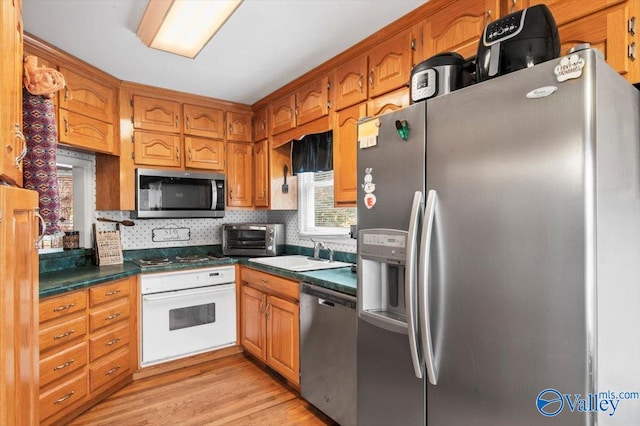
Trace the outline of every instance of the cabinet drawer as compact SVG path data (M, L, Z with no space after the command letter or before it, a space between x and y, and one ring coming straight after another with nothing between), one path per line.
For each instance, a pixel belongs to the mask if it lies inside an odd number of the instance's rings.
M247 268L242 268L242 280L253 286L264 290L269 293L275 292L292 298L298 300L299 298L299 282L288 280L284 278Z
M112 352L128 344L130 339L129 326L130 325L126 324L123 326L103 334L90 338L89 343L89 353L90 361L92 362L108 353Z
M39 319L40 323L56 318L61 317L70 313L85 310L86 306L86 291L82 290L55 297L45 299L39 303Z
M129 303L128 299L121 299L118 303L105 308L90 313L89 318L89 324L90 332L93 332L101 328L126 319L129 315Z
M40 394L40 419L43 420L81 400L87 393L87 376L86 372L82 371L70 378L66 381L46 392Z
M40 370L40 388L66 375L71 372L83 367L87 362L87 346L86 342L82 342L77 345L43 359L39 362Z
M129 362L130 358L127 345L119 351L110 355L104 360L90 367L90 391L94 392L99 388L104 385L127 373L129 370Z
M90 117L60 108L58 111L59 115L58 132L60 143L66 144L90 151L95 151L110 154L114 154L114 129L113 124L104 122Z
M41 353L45 352L50 349L60 346L77 339L85 335L87 330L87 320L85 315L47 328L42 328L39 332L39 344Z
M89 304L91 308L99 304L120 298L125 297L129 295L129 280L127 279L108 284L90 288L89 291Z

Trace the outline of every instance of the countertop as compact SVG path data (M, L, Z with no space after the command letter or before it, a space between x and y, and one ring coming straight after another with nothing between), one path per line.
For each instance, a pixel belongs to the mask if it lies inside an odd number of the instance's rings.
M299 281L308 282L319 286L355 296L357 285L356 275L348 267L304 272L295 272L251 262L246 258L229 258L200 262L196 264L175 264L143 269L132 262L126 261L122 265L100 266L81 266L40 274L39 293L40 298L56 295L127 277L134 275L168 271L226 265L238 263L248 267Z

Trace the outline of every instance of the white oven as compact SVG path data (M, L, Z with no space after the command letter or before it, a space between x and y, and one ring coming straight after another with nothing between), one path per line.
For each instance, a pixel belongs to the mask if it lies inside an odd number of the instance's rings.
M225 266L148 274L141 275L141 363L143 367L235 344L236 340L236 320L235 267Z

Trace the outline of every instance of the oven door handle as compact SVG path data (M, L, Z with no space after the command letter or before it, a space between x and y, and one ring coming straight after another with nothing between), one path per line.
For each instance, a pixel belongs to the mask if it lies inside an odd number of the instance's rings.
M146 295L143 295L142 300L150 302L169 299L173 299L181 297L187 297L195 295L214 293L233 289L236 284L228 284L226 285L220 285L209 287L205 289L185 290L178 290L162 293Z

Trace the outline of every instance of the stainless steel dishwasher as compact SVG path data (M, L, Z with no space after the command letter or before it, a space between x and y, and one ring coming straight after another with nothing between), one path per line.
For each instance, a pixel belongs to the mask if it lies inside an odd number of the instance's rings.
M300 344L301 396L341 425L348 426L356 425L356 330L357 322L355 297L306 283L301 283L300 318L301 337Z

